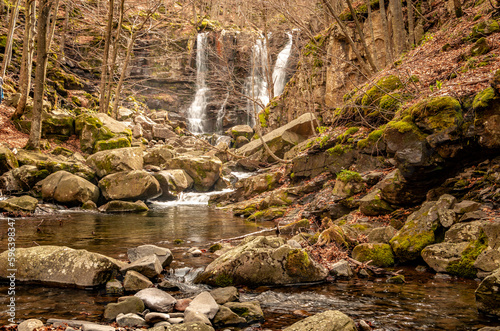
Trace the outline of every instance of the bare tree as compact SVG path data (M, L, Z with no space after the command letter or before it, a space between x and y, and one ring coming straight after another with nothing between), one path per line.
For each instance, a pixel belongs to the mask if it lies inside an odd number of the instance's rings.
M396 54L399 55L403 53L407 49L406 32L404 22L402 9L402 5L400 0L389 0L389 4L393 18L392 19L392 28L395 48Z
M21 0L16 0L14 4L13 8L9 22L9 26L8 30L6 43L3 61L2 66L1 77L4 77L8 66L9 66L11 58L13 41L15 28L19 10Z
M114 14L114 0L109 0L107 26L105 34L105 42L102 67L100 87L99 92L100 90L100 112L105 113L108 111L109 103L107 104L105 103L106 99L106 94L105 89L108 77L109 69L108 58L109 60L109 52L111 40L113 22Z
M386 64L388 63L392 63L394 60L392 41L390 37L388 24L386 10L385 5L385 1L383 0L379 0L381 20L384 33L384 41L386 53Z

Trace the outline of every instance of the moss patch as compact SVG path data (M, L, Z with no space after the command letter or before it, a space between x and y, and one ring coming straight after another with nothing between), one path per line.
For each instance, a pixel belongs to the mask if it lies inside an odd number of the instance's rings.
M490 102L494 99L495 99L495 91L492 87L488 87L482 91L477 94L474 98L472 105L473 109L476 110L480 109L487 108Z
M474 268L474 263L477 258L488 246L488 237L482 232L477 240L470 243L462 253L462 256L460 260L451 262L447 267L446 271L451 274L466 278L475 278L477 274L477 269Z
M336 179L342 181L346 183L351 182L362 182L362 179L360 174L354 171L344 170L342 170L339 174L338 172Z
M398 76L391 75L381 79L371 88L366 92L361 101L362 106L368 106L370 105L375 106L379 106L382 97L387 94L392 92L397 89L398 89L404 86Z

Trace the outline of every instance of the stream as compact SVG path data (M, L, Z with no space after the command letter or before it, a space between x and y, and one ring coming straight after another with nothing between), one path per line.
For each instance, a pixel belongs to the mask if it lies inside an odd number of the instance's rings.
M279 330L301 319L306 315L333 309L341 310L355 320L362 319L371 323L374 328L385 330L475 330L481 327L499 325L495 318L479 314L475 308L474 297L477 281L443 277L429 272L417 272L414 267L402 267L407 283L402 285L387 283L385 278L355 279L337 282L298 286L243 288L242 300L260 300L266 319L262 329ZM217 240L231 238L273 227L273 223L253 223L234 217L229 213L209 208L201 196L187 196L183 203L154 203L147 214L133 215L66 212L62 214L25 219L16 219L16 247L30 247L36 245L63 245L79 249L84 249L125 260L127 248L145 244L153 244L171 249L174 256L172 267L181 275L210 263L217 256L206 252L200 257L189 257L185 255L188 248L195 246L206 249ZM49 318L81 319L101 322L105 304L116 301L116 297L108 295L102 290L83 290L18 284L16 288L16 319L40 318L44 321ZM7 227L5 219L0 219L0 248L3 252L7 246ZM4 301L0 309L0 324L7 324L6 306ZM187 297L186 292L171 293L176 297ZM0 293L7 293L6 284L0 284ZM189 285L192 291L201 291L199 287ZM182 244L175 244L176 239L182 240Z

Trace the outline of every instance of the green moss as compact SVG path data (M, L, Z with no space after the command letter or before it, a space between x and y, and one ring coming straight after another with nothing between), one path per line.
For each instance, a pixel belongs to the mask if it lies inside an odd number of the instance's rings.
M394 91L395 90L400 88L404 86L398 76L391 75L381 79L371 88L367 91L361 100L361 104L364 106L368 106L370 105L375 106L379 106L380 101L383 96Z
M305 250L299 249L291 249L288 253L285 266L287 273L291 276L301 276L306 275L312 273L310 268L311 262L309 258L308 254Z
M490 19L490 20L480 22L473 27L472 30L471 34L469 36L469 40L474 41L475 41L483 37L488 36L496 32L500 32L500 27L498 22Z
M473 109L475 110L487 108L491 100L492 101L495 97L495 91L492 87L488 87L477 94L474 99L472 105Z
M230 286L234 284L234 281L232 276L224 273L221 273L216 276L215 280L214 280L216 285L220 287L225 287Z
M223 244L217 243L209 247L208 251L212 253L216 252L217 251L222 249L222 245Z
M379 107L385 111L396 112L399 108L401 106L401 102L400 101L398 101L402 99L402 95L398 93L390 93L392 94L382 96L380 100Z
M405 279L404 275L397 275L389 278L387 282L397 284L403 284L405 283Z
M372 261L371 265L382 267L388 267L394 265L394 256L390 245L386 244L362 244L355 247L352 253L354 258L359 261L362 262Z
M346 183L351 182L362 182L362 178L360 174L354 171L344 170L342 170L339 174L338 172L336 179Z
M436 229L431 229L430 231L426 231L415 233L407 234L406 232L401 234L401 232L391 239L390 243L397 257L403 261L411 261L419 258L422 250L429 245L435 243L435 237L434 230ZM416 226L416 222L411 222L411 224L405 224L405 228L409 226L411 228Z
M348 146L340 144L337 144L337 145L331 148L326 151L329 155L336 156L341 156L350 151L352 148Z
M271 108L267 107L258 114L260 125L261 123L261 127L266 128L268 127L268 121L269 117L270 109Z
M489 52L490 50L489 44L488 44L487 40L483 37L479 39L478 39L471 49L469 53L473 56L477 56L485 54Z
M116 149L121 148L131 147L131 145L130 140L126 137L116 137L118 138L114 138L105 140L100 140L95 143L95 152L106 150Z
M427 129L430 129L434 131L441 131L454 125L458 125L463 119L460 102L451 96L441 96L434 98L425 100L408 109L408 113L412 116L415 121L419 121L425 125Z
M391 128L395 129L399 132L401 133L412 132L419 132L419 130L417 126L413 123L410 116L405 116L402 120L396 121L392 121L388 123L386 128Z
M451 274L466 278L475 278L477 274L477 271L474 267L474 263L477 258L488 246L488 238L482 230L478 239L470 243L469 244L466 249L462 252L462 256L460 260L451 262L447 267L446 271Z
M173 243L177 245L183 244L184 242L184 240L180 239L174 239Z
M366 17L367 17L368 12L368 8L365 2L361 3L358 3L358 5L354 4L354 10L358 19L362 20ZM340 20L345 21L350 21L354 20L354 19L351 12L347 7L339 16ZM373 11L378 10L380 6L379 5L379 1L377 0L370 0L370 6L372 10Z

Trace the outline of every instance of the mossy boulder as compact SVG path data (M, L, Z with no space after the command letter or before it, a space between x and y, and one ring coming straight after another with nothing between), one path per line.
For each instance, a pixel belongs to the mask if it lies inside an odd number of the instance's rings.
M373 106L378 107L383 96L388 94L399 88L404 87L399 77L392 75L385 77L376 82L374 86L367 91L364 95L361 100L361 104L364 106Z
M312 259L305 250L293 248L285 243L284 239L280 238L259 236L246 238L240 245L222 255L211 263L196 279L195 283L205 283L211 285L223 286L243 284L248 285L280 285L324 280L328 276L328 271Z
M471 56L477 56L485 54L489 52L490 51L490 47L486 38L482 37L483 38L478 39L472 47L470 51Z
M112 279L119 273L120 269L124 264L112 258L99 254L89 252L85 250L76 250L68 247L60 246L37 246L29 248L16 248L16 281L20 282L41 283L64 286L73 286L85 288L105 285L107 281ZM9 274L6 270L10 269L8 251L4 251L0 256L0 279L6 280Z
M441 96L438 97L427 99L410 108L408 112L419 129L427 133L433 133L445 130L449 128L458 126L463 120L463 115L459 101L452 97L448 96Z
M240 198L240 200L249 198L254 195L275 189L278 185L283 176L282 172L278 171L273 171L262 174L256 175L246 178L239 180L235 185L235 191L234 195Z
M38 203L38 199L34 198L30 196L22 196L20 197L15 197L5 200L0 201L0 211L11 212L26 212L30 213L34 212Z
M67 140L71 136L75 134L75 118L73 115L65 114L44 113L42 118L42 138L55 138L61 140Z
M375 216L389 214L394 210L388 202L381 198L381 189L376 189L369 192L369 193L359 200L359 209L362 214L369 216Z
M244 323L249 324L256 323L264 321L264 314L258 301L248 301L244 302L227 302L222 306L228 308L235 314L244 319Z
M356 260L363 262L372 261L370 265L381 267L389 267L394 265L394 255L391 248L390 244L379 243L377 244L365 243L356 246L352 252L352 257Z
M353 320L343 313L337 310L330 310L309 317L298 322L284 329L284 331L305 331L303 330L312 331L356 331L357 329L356 325Z
M100 141L107 141L100 144L99 149L108 149L126 147L130 147L130 143L132 136L132 132L123 124L102 113L94 114L85 113L77 117L75 123L75 132L80 135L80 146L83 152L90 154L97 151L96 147L96 143ZM129 142L128 145L123 138L127 138Z
M99 211L109 213L134 213L147 212L149 209L145 203L141 201L132 202L128 201L123 201L113 200L100 207L99 206Z
M222 162L217 157L205 156L180 155L167 161L166 160L165 169L184 169L194 181L194 188L198 191L205 192L210 190L221 176Z
M497 95L500 95L500 69L497 69L492 78L490 83L492 88L495 90Z
M489 87L477 94L474 99L473 104L473 109L477 112L474 121L474 132L479 138L479 142L482 147L489 148L496 148L500 147L500 96L495 91L493 87Z
M121 136L123 137L116 137L105 140L96 141L94 148L95 153L96 152L121 148L126 148L131 147L131 140L129 137L125 137Z
M76 205L80 205L90 200L96 203L99 197L99 188L83 178L62 170L48 176L42 183L42 197L46 200L54 200L63 204Z
M343 229L339 226L334 224L320 233L317 241L316 245L321 246L325 246L329 245L333 243L344 248L348 248L350 244L349 245L348 239Z
M251 140L254 134L254 132L252 128L248 125L238 125L233 127L227 132L227 134L228 132L235 141L238 137L242 136L248 139L249 140Z
M6 172L15 168L19 167L18 161L17 160L14 154L7 148L3 146L0 146L0 175L4 174Z
M411 214L407 219L404 225L390 241L390 244L397 259L402 262L412 261L420 258L422 250L429 245L436 243L438 231L442 228L439 219L437 208L435 208L437 202L425 202L419 210Z
M168 192L163 191L163 196L167 193L171 195L175 198L178 194L192 187L194 183L193 179L187 174L187 172L181 169L172 169L170 170L163 170L156 173L154 175L162 187L168 188Z
M498 98L493 87L488 87L477 94L474 98L472 106L474 110L479 111L483 110L486 108L488 108L493 101Z
M108 200L126 200L130 201L143 200L155 198L161 194L161 189L159 183L154 177L154 176L143 170L134 170L132 171L127 171L111 174L106 176L99 181L99 187L102 191L102 195Z
M500 27L498 21L497 21L490 19L489 20L483 21L477 24L472 28L472 31L468 38L472 41L475 41L479 39L500 31Z
M143 153L141 148L120 148L111 150L101 151L91 155L87 159L87 164L96 172L97 176L101 178L113 173L135 170L142 170L143 166Z
M269 208L262 211L258 211L249 216L247 220L249 221L260 222L271 221L278 218L282 217L285 213L287 209L288 208L280 207L271 207L273 208Z
M160 167L165 167L172 158L176 156L176 152L172 147L167 145L155 147L147 150L144 156L144 165L152 165Z
M0 177L0 189L5 192L14 193L19 193L23 191L27 191L34 188L35 184L48 176L50 172L46 170L39 170L36 166L30 165L23 165L22 167L16 168L5 173Z
M493 273L489 276L484 279L479 285L475 292L476 305L478 310L485 313L497 316L500 316L500 268Z

